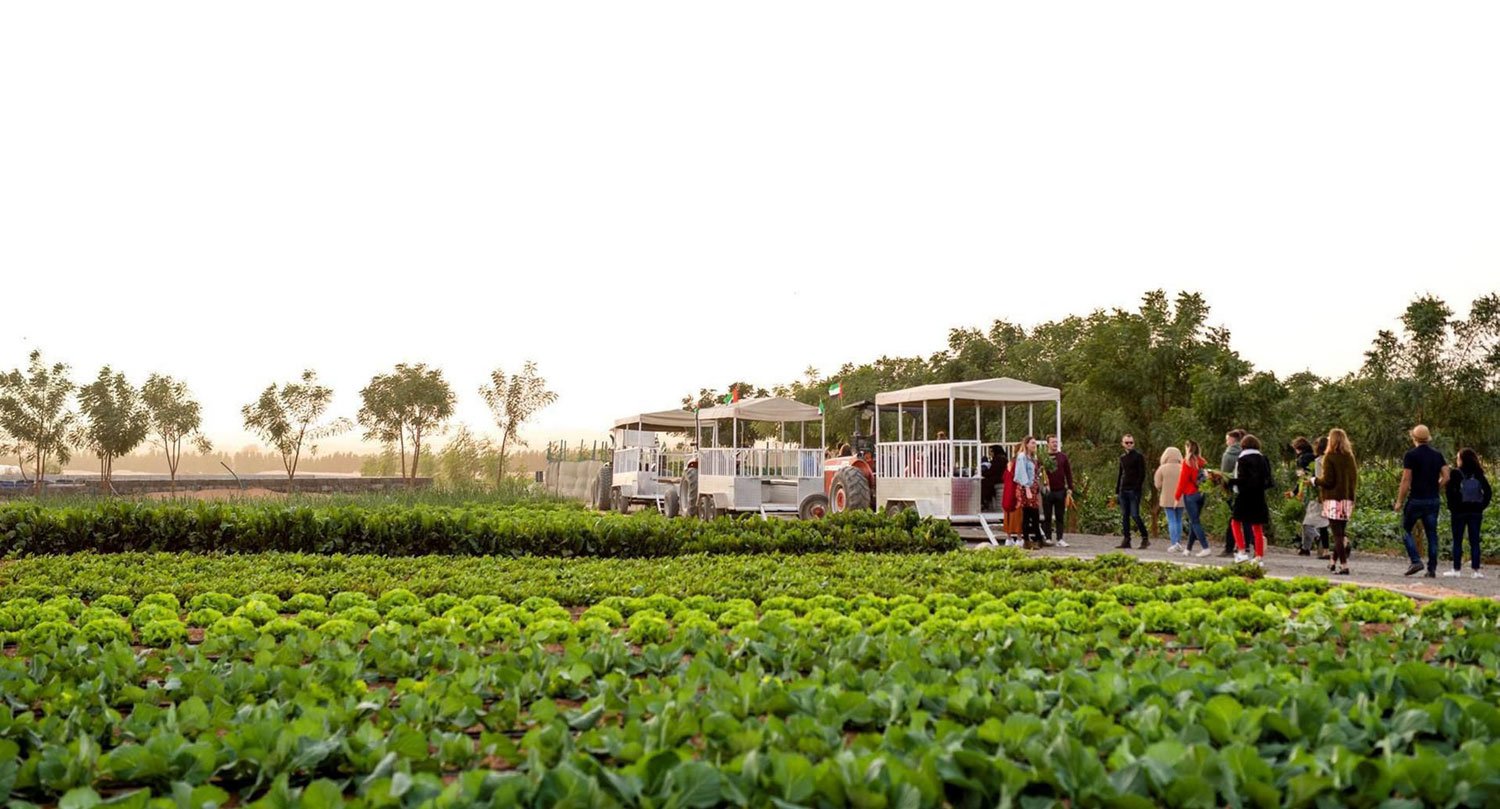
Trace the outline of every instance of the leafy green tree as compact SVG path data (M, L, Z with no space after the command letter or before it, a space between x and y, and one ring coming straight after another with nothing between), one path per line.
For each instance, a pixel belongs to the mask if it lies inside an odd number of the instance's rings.
M101 488L113 491L112 482L113 460L132 451L146 440L150 426L150 415L140 391L130 384L123 373L113 371L107 364L100 371L95 381L81 387L78 392L78 401L85 421L79 433L79 445L96 454L100 458Z
M257 435L280 455L291 488L295 487L295 474L305 445L309 454L317 454L317 445L309 443L345 432L353 425L346 419L340 418L326 422L322 421L332 397L332 390L318 383L316 371L304 370L299 381L285 383L278 388L274 383L265 388L256 401L242 407L242 417L247 430Z
M71 458L69 441L77 420L76 415L68 406L75 387L69 376L69 367L61 362L46 366L39 350L32 350L27 370L15 369L0 378L0 429L9 434L24 462L34 465L35 475L33 479L36 493L41 494L42 482L52 460L65 463Z
M439 453L436 464L436 482L445 488L456 489L470 488L488 477L488 472L494 468L498 460L496 449L489 440L475 434L464 425L460 425Z
M454 393L439 369L429 369L425 364L409 365L397 364L391 373L376 375L361 393L362 405L356 418L365 429L364 438L397 445L402 476L410 487L418 472L424 437L441 432L447 420L452 417L455 400ZM408 468L406 447L411 446L411 462Z
M519 433L521 426L542 409L556 401L557 395L546 387L546 380L539 375L535 362L527 360L519 373L509 376L500 367L490 373L490 383L481 387L479 391L501 433L496 478L497 487L503 483L508 450L511 444L527 446Z
M179 381L168 375L152 374L142 388L141 398L147 412L148 432L154 445L162 450L167 462L172 491L174 491L185 441L204 454L212 451L212 444L201 432L201 406L193 397L185 382Z

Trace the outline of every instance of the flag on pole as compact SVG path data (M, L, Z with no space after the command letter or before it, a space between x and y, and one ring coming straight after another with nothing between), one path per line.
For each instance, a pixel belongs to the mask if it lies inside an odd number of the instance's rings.
M732 394L731 403L739 402L740 398L740 389L738 385L735 385L732 390Z
M828 392L830 396L838 397L842 398L842 391L841 382L835 381L829 385Z

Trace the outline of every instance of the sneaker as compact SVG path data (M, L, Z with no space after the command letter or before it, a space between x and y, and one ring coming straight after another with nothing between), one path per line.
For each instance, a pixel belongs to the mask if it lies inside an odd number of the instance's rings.
M1324 551L1319 553L1317 558L1320 560L1330 560L1332 557L1330 553Z
M1403 575L1407 576L1411 576L1421 572L1424 570L1424 565L1419 562L1413 562Z
M1236 552L1232 550L1225 550L1218 554L1219 557L1224 558L1235 556Z
M1482 579L1486 576L1479 570L1474 570L1471 575L1471 578L1478 579Z
M1258 557L1253 558L1249 563L1255 566L1264 568L1264 562L1263 557L1256 556Z
M1169 545L1166 552L1170 554L1174 554L1178 553L1182 550L1179 545Z
M1210 549L1204 548L1193 555L1198 558L1201 558L1209 556L1212 553Z
M1337 571L1337 575L1351 575L1349 567L1343 567Z
M1436 578L1436 570L1427 570L1424 575L1425 578Z
M1139 547L1139 549L1144 550L1149 548L1150 543L1148 538L1143 538Z
M1115 547L1121 549L1131 549L1132 547L1129 540L1127 539Z
M1054 547L1055 543L1049 539L1044 539L1040 543L1041 547Z
M1236 552L1233 557L1235 564L1243 563L1249 560L1250 556L1243 552Z
M1311 550L1303 548L1305 549L1299 549L1298 555L1306 557L1311 555Z
M1443 577L1452 578L1461 576L1461 570L1448 570L1443 572Z
M1056 547L1063 548L1067 548L1071 546L1062 539L1060 537L1055 543Z

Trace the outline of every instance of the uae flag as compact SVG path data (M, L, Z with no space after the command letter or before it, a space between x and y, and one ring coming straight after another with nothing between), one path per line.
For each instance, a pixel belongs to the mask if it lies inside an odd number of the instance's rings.
M842 391L841 382L836 382L829 385L828 392L829 395L835 397L842 397Z

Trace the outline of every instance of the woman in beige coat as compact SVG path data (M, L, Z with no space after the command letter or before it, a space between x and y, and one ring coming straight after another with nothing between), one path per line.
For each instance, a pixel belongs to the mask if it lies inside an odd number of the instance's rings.
M1159 495L1159 504L1167 518L1170 542L1168 553L1186 553L1181 543L1184 503L1176 494L1178 481L1181 473L1182 457L1180 450L1170 445L1162 454L1154 478L1154 483Z

